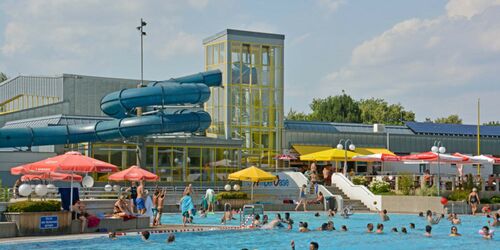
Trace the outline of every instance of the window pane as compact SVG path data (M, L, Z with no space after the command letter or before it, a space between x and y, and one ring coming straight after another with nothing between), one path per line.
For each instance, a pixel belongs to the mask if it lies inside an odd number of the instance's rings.
M218 64L219 62L219 45L215 45L213 46L214 50L214 64Z
M219 61L220 63L224 63L225 62L224 58L225 60L225 51L224 47L225 49L224 43L221 43L219 46Z
M211 45L207 47L207 65L209 65L213 64L213 46Z

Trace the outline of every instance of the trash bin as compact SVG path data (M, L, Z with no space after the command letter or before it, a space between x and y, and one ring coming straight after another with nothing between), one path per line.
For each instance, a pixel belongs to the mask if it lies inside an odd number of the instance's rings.
M338 206L335 197L331 196L330 197L326 197L327 207L333 211L337 211Z

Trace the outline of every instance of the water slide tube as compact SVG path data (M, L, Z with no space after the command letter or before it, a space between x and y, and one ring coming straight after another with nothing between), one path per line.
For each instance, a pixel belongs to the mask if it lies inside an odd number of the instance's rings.
M68 144L73 143L103 141L115 139L123 139L134 136L166 133L183 132L190 133L204 131L209 127L211 120L209 114L203 111L193 111L182 109L172 112L160 111L154 114L140 116L136 116L137 107L161 106L166 105L198 105L207 101L210 96L209 87L221 86L222 76L220 70L214 70L162 81L152 82L143 88L125 89L107 94L101 101L101 108L104 113L116 119L105 121L100 121L94 124L82 125L67 125L33 128L29 127L21 128L6 128L0 129L0 147L25 147L45 145Z

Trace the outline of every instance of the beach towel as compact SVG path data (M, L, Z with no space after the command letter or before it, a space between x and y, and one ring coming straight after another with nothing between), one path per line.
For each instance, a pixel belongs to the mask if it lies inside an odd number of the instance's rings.
M196 211L193 204L192 199L190 196L187 195L183 197L180 202L181 211L182 213L191 211L191 214L194 215L195 215Z
M89 216L87 219L87 221L88 225L87 223L88 228L98 227L97 226L99 225L100 221L100 219L98 217L94 216Z
M152 200L150 196L147 196L145 204L146 210L145 214L144 215L149 217L150 218L150 222L152 225L153 221L153 213L152 209L153 205Z

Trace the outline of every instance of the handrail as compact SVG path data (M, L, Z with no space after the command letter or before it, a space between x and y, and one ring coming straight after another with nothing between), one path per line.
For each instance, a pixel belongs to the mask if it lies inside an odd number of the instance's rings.
M362 185L355 185L342 174L338 173L334 173L332 176L332 183L342 190L349 198L359 200L365 205L372 210L381 210L382 206L382 197L379 195L375 195L368 189Z

